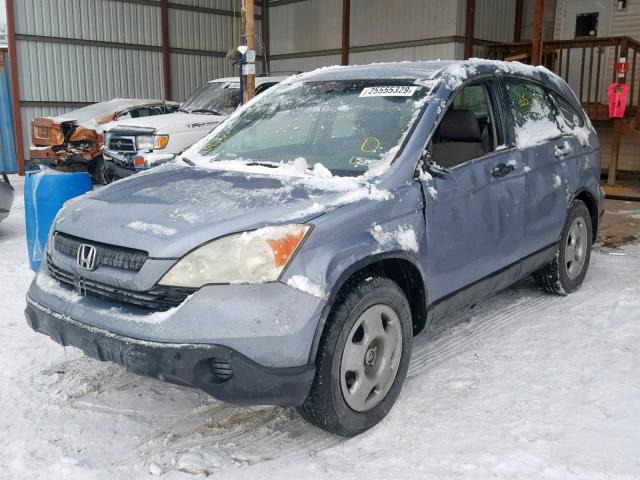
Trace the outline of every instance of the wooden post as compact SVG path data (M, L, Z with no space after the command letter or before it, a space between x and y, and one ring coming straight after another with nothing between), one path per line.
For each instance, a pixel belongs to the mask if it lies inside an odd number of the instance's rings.
M543 27L544 23L544 0L535 0L534 22L532 40L531 65L540 65L542 60Z
M23 136L20 106L20 95L16 46L15 18L14 9L14 0L6 0L7 26L7 33L8 49L11 90L11 98L13 118L14 136L18 174L24 175L25 171L25 161L23 145Z
M168 0L161 0L160 6L161 10L161 27L162 45L163 67L164 91L164 100L172 100L171 70L169 44L169 23L168 4Z
M613 131L612 140L611 155L609 163L607 185L614 186L616 181L620 147L623 125L623 119L617 118L613 122ZM623 38L620 48L620 58L624 57L626 61L628 61L627 57L628 51L628 42L626 38ZM626 72L621 74L620 74L616 80L617 83L626 83ZM619 61L619 57L614 57L614 65ZM613 75L618 75L615 71Z
M255 55L255 33L254 0L243 0L242 8L243 12L243 17L245 25L244 31L245 29L246 44L248 48L247 55ZM255 96L255 57L253 60L249 59L249 63L245 65L245 68L249 73L244 76L243 81L246 88L243 89L243 94L245 102L251 99Z
M522 38L522 30L523 8L523 0L516 0L515 10L514 27L514 42L516 43L521 42Z
M622 119L614 119L613 124L612 143L611 150L611 154L609 163L607 185L614 186L616 181L618 160L619 154L622 130Z
M475 0L467 0L466 19L465 33L464 52L464 60L468 59L473 56L474 36L475 5Z
M341 56L341 65L349 65L349 57L350 35L350 0L343 0L342 25L342 33Z

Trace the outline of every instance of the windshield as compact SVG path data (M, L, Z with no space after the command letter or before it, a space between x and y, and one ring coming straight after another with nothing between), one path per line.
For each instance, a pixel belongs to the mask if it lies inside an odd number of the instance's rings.
M218 115L229 115L239 106L239 87L226 83L215 82L205 84L195 91L181 106L179 110L189 113L201 113Z
M271 166L303 158L308 165L321 164L335 175L357 176L384 160L392 160L424 102L428 88L405 81L386 80L384 81L337 81L309 82L285 86L249 106L241 114L222 125L199 152L213 161L239 160Z

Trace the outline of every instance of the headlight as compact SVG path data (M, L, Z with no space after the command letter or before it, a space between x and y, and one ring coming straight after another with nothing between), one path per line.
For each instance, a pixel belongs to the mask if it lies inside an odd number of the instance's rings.
M167 146L169 139L169 135L157 135L155 136L154 145L154 149L163 149Z
M310 228L308 225L288 225L276 227L267 227L253 231L234 234L215 240L198 248L185 256L168 271L160 281L160 285L198 288L206 284L245 283L260 283L277 281L284 268L288 264Z
M137 137L137 148L138 150L149 149L153 149L154 143L154 136L152 135L142 135Z

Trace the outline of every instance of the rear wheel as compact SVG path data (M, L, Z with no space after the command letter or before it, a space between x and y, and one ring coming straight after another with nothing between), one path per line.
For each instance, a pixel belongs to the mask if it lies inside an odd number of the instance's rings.
M535 281L546 291L553 294L566 295L578 289L586 276L589 264L592 245L592 227L590 214L585 204L579 200L574 200L569 208L568 215L554 260L548 265L534 274Z
M319 346L316 364L316 374L310 394L299 410L305 419L315 425L333 433L345 436L354 436L372 427L385 417L397 399L405 379L411 354L412 338L412 326L410 310L406 297L398 285L390 279L379 277L367 277L350 282L339 296L331 312Z

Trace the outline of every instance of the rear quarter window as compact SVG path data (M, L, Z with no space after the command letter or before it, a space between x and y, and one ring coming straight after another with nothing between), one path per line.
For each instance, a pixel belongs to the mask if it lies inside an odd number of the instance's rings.
M560 95L553 92L551 93L557 106L560 114L560 119L571 129L584 126L584 121L581 115L575 107L568 101Z
M514 121L514 126L517 146L522 148L540 143L558 137L562 134L555 109L548 94L544 88L534 83L521 80L506 79L506 87Z

